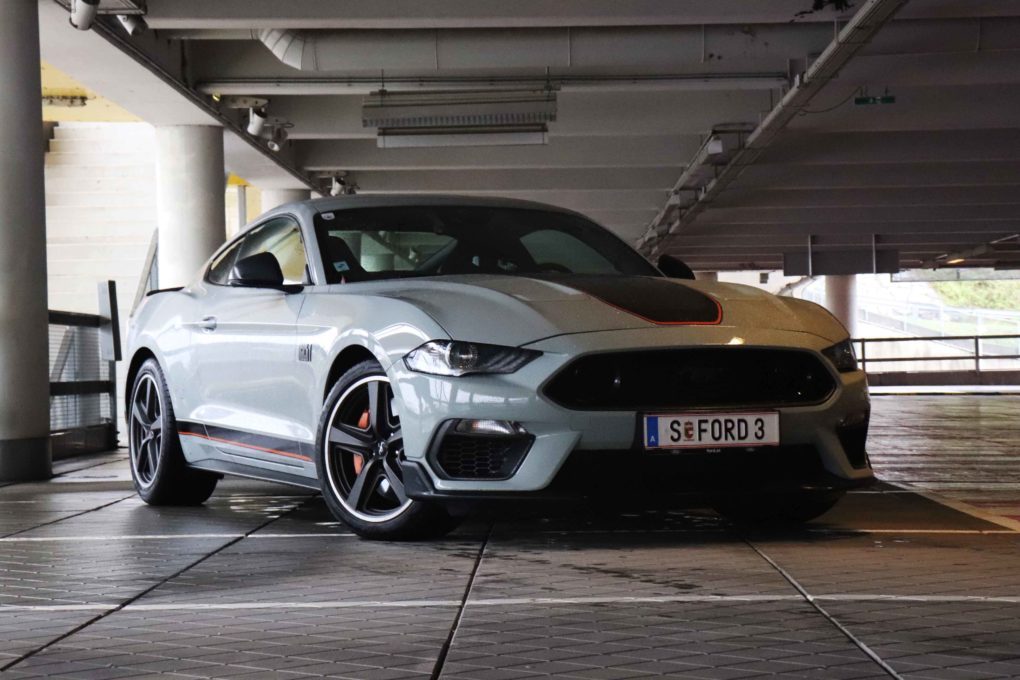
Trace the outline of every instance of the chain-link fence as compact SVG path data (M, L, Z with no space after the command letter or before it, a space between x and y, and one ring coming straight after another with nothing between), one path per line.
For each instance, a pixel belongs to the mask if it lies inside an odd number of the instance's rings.
M66 312L50 311L49 326L51 443L54 458L116 448L115 363L102 358L100 331L102 320L100 316Z

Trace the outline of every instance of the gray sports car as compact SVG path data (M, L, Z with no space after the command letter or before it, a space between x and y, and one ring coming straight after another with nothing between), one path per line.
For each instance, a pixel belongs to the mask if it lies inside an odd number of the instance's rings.
M140 496L151 504L202 503L226 473L319 489L332 512L363 537L409 538L443 534L477 502L498 499L585 497L607 505L632 496L675 502L686 493L705 499L738 521L806 521L824 513L849 489L873 479L865 445L869 415L868 391L845 329L828 311L809 302L774 296L747 286L695 281L682 262L665 256L656 268L611 233L578 214L536 203L459 197L355 196L287 204L262 216L218 251L188 287L151 292L130 321L127 416L133 476Z

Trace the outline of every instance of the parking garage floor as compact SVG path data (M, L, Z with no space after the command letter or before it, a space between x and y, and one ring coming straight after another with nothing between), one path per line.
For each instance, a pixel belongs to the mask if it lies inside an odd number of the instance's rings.
M553 676L605 680L656 676L724 679L777 675L818 678L1020 678L1020 396L876 396L871 452L884 483L853 495L803 531L749 533L731 526L707 509L610 517L503 518L469 523L447 540L412 545L363 542L331 519L319 499L281 486L229 480L204 508L147 508L132 494L124 452L64 462L51 482L0 487L0 664L8 677L115 678L272 678L335 677L377 680L430 677L496 680Z

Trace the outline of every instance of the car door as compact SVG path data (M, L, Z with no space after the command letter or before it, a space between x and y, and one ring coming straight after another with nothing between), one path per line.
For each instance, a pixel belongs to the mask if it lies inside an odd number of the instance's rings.
M212 263L200 294L198 318L192 320L192 364L195 383L191 386L197 403L189 417L197 424L207 454L239 464L270 467L278 471L299 474L315 468L305 448L313 445L314 437L302 408L308 390L296 368L299 357L295 336L296 322L305 294L265 288L229 285L233 264L246 257L267 252L275 256L284 275L284 284L309 284L306 255L298 223L292 216L276 217L253 229Z

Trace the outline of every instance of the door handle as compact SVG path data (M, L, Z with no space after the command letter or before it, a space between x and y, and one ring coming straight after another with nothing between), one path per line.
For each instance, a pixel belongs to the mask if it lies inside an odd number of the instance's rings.
M210 332L215 330L217 326L217 321L216 317L212 316L208 316L201 319L199 326L205 331Z

